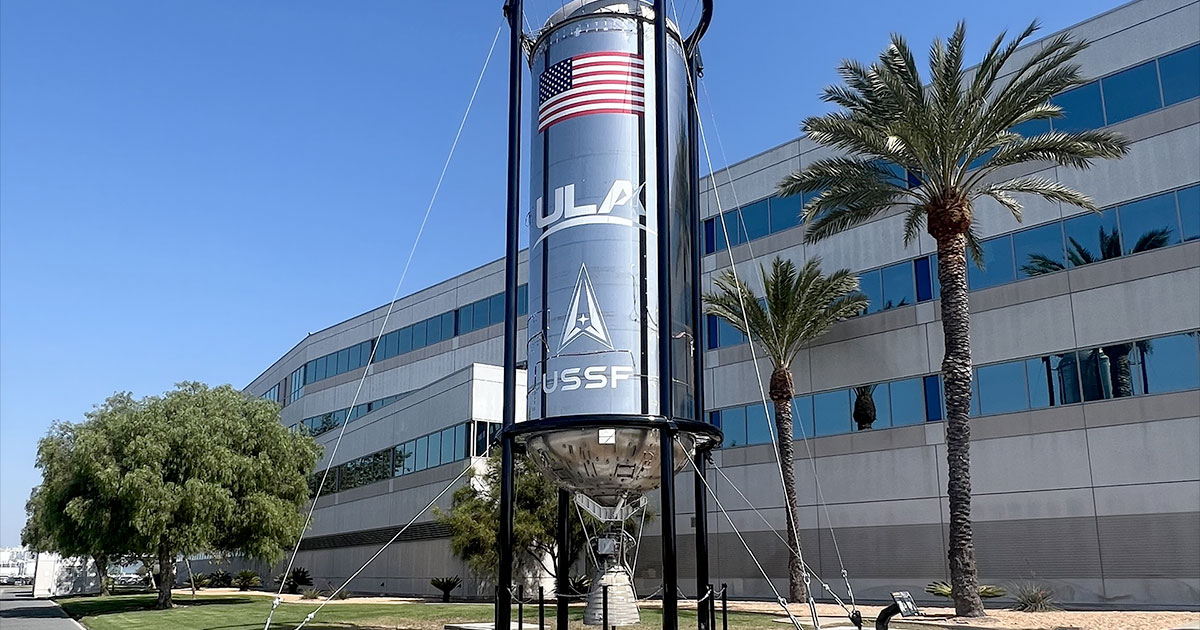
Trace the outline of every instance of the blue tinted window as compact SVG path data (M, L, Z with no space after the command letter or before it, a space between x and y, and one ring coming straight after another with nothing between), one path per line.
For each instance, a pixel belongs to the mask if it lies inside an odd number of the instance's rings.
M724 225L724 231L727 231L729 241L730 245L737 245L746 242L745 231L739 216L739 212L735 209L724 213L723 217Z
M442 321L442 339L448 339L454 336L455 324L455 311L449 311L442 314L440 317Z
M800 217L802 210L801 195L787 197L773 197L769 199L770 229L772 233L798 226L800 222Z
M745 407L735 407L722 410L720 414L721 427L725 436L724 446L729 447L745 446L747 442L746 417Z
M426 333L426 344L434 344L442 340L441 329L441 320L437 317L428 319L425 323Z
M1030 120L1015 126L1009 130L1013 132L1025 137L1029 137L1049 132L1051 129L1050 119L1046 118Z
M711 350L719 347L719 329L718 318L713 315L705 315L706 329L707 349Z
M812 396L801 396L792 400L793 420L793 439L802 439L813 436L814 426L813 421Z
M1167 193L1118 207L1120 230L1123 236L1123 253L1128 254L1155 249L1179 243L1179 232L1177 224L1176 201L1174 194Z
M360 345L355 345L350 348L349 357L349 369L353 369L362 366L362 349Z
M814 435L821 436L845 433L851 431L851 420L849 390L840 390L838 391L821 393L813 395L813 401L815 425Z
M326 378L328 357L324 356L317 359L314 363L314 368L307 370L310 377L310 381L316 381Z
M455 459L464 459L470 456L469 451L469 445L467 437L468 427L468 423L463 423L455 426Z
M722 318L717 318L718 324L718 347L725 347L742 344L747 341L745 335L735 328L726 320Z
M418 349L427 346L427 339L426 322L422 321L415 324L411 327L412 331L412 349Z
M424 436L416 440L414 468L418 471L423 470L428 466L428 436Z
M971 417L978 417L980 414L979 407L979 403L978 380L973 377L971 383L971 399L970 410L969 412Z
M932 422L941 421L943 416L942 412L941 389L940 378L936 375L924 376L923 381L925 398L926 420Z
M334 374L341 374L349 370L349 348L346 348L339 351L336 356L336 366Z
M528 314L528 284L518 285L517 292L517 299L518 315L523 316Z
M931 267L929 257L921 257L913 261L916 284L916 298L918 302L930 301L933 297Z
M768 415L766 407L760 403L746 406L746 420L747 430L746 444L767 444L772 442L772 433L774 429L774 419Z
M1181 221L1181 233L1183 241L1190 241L1200 238L1200 186L1192 186L1187 188L1177 191L1177 198Z
M978 168L983 165L992 158L999 148L993 148L971 161L967 169L972 170Z
M1120 72L1101 80L1107 123L1113 124L1162 107L1159 90L1156 62L1150 61Z
M448 463L455 460L455 444L454 439L455 427L451 427L441 431L441 455L440 460L442 464Z
M1166 105L1170 105L1200 96L1200 46L1194 46L1163 57L1158 60L1162 84L1163 97Z
M760 238L769 234L768 200L764 199L763 200L750 204L740 209L746 239L749 240Z
M1062 226L1058 221L1042 226L1012 234L1018 279L1040 275L1064 269Z
M883 306L883 299L881 275L878 269L860 274L860 291L867 296L869 303L865 312L872 313L882 310Z
M413 348L413 326L408 326L399 331L398 353L403 353L410 352Z
M1198 356L1197 333L1185 333L1138 342L1129 345L1135 346L1131 356L1131 375L1135 393L1154 394L1200 388L1200 360Z
M1035 409L1061 405L1078 400L1078 394L1064 397L1062 388L1063 382L1059 369L1059 363L1064 355L1050 355L1025 360L1025 369L1028 386L1030 407Z
M458 309L458 334L464 334L475 330L473 315L474 310L471 304Z
M1084 401L1092 401L1112 398L1112 365L1108 355L1100 347L1076 351L1075 374L1081 386Z
M1066 240L1066 255L1069 266L1074 267L1119 257L1122 251L1115 209L1109 209L1099 213L1087 213L1064 221L1064 229Z
M907 187L910 189L917 188L923 184L923 172L910 170L907 173Z
M850 390L852 405L852 413L855 430L862 430L866 428L879 429L891 426L891 416L888 384L877 384L855 387Z
M389 358L396 355L398 352L398 346L399 336L397 332L394 331L387 334L384 338L384 358Z
M1006 235L981 242L984 268L980 269L975 263L968 263L968 285L971 290L976 290L996 286L1014 281L1014 266L1011 236Z
M505 293L500 293L489 298L490 322L494 324L505 321L506 318L504 310L505 306Z
M1051 98L1052 103L1061 107L1063 111L1062 117L1053 120L1052 125L1055 131L1080 131L1100 128L1104 126L1104 118L1101 100L1101 92L1099 82L1095 81L1080 87L1070 90Z
M915 290L912 272L912 266L909 261L905 261L881 269L883 303L881 309L885 310L915 303Z
M891 382L889 386L892 420L892 426L900 426L924 423L926 421L924 388L920 377Z
M982 415L1000 414L1028 409L1029 405L1025 379L1025 368L1023 360L1007 363L980 367L976 371L979 395L979 407Z
M441 461L441 433L433 433L421 439L426 439L428 452L426 464L429 467L434 467L440 465Z
M938 258L936 253L929 255L933 289L933 299L940 299L940 282L938 274Z
M713 219L704 220L704 236L705 240L704 245L704 254L711 254L717 251L716 246L716 238L715 223Z

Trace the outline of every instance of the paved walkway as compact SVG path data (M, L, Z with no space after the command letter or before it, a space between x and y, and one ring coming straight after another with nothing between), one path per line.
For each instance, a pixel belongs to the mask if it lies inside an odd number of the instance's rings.
M19 588L0 588L0 627L4 630L78 630L79 626L53 601L32 599L30 587Z

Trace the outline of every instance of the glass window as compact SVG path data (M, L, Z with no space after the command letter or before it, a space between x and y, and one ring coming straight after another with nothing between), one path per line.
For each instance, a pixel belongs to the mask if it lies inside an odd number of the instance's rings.
M855 430L878 429L891 427L891 418L889 396L889 389L887 384L877 384L859 386L851 389L852 407L852 413Z
M774 428L774 419L768 416L767 409L762 403L746 406L746 444L768 444L772 442L772 432Z
M455 427L450 427L441 431L441 453L440 460L442 464L446 464L455 460L455 444L454 440L455 434Z
M1154 394L1200 388L1200 360L1198 356L1197 333L1185 333L1141 341L1130 344L1134 348L1130 361L1130 376L1135 394Z
M1025 369L1023 360L981 367L976 370L976 377L980 399L979 406L982 415L1002 414L1029 409L1029 404L1025 378Z
M892 426L899 426L921 424L926 421L924 390L922 379L919 377L891 382L889 386L892 420Z
M441 464L441 452L442 448L441 441L441 432L436 432L425 437L428 447L427 466L431 468Z
M1068 219L1063 223L1066 240L1066 256L1069 266L1076 267L1117 257L1121 254L1120 236L1117 224L1116 210L1111 208L1100 213L1091 212Z
M458 334L465 334L474 330L475 330L473 323L473 307L470 305L458 308Z
M517 289L517 310L519 316L528 315L528 284L519 285Z
M729 243L732 246L745 242L744 231L741 224L737 210L731 210L723 214L722 225L718 225L717 230L720 237L718 241L720 250L724 248L724 239L727 234Z
M487 430L486 424L482 422L475 422L475 451L474 456L484 456L488 449Z
M1012 282L1015 278L1012 242L1011 234L987 240L981 242L983 257L984 268L980 269L973 261L968 261L968 285L970 290L978 290Z
M320 380L326 378L327 364L328 357L319 357L314 363L314 368L310 371L313 381Z
M746 411L745 407L734 407L721 410L720 415L721 427L725 436L724 446L733 447L745 446L747 442Z
M412 326L409 326L398 330L398 353L401 354L406 353L412 350L413 333Z
M1061 223L1057 221L1046 225L1014 233L1012 236L1018 279L1041 275L1064 269L1063 240Z
M442 338L443 340L451 338L455 335L455 310L444 312L440 317L442 321Z
M726 347L746 343L747 340L745 335L731 325L728 321L723 318L717 317L718 333L718 347Z
M468 423L463 423L455 426L454 448L455 460L466 459L469 455L469 445L467 437L468 429Z
M815 427L814 435L821 436L845 433L851 431L851 417L849 395L849 390L839 390L839 391L820 393L813 396Z
M421 321L411 326L411 337L412 349L417 349L422 348L428 345L427 338L427 325L426 321Z
M1049 132L1051 128L1050 118L1040 118L1038 119L1030 120L1012 127L1010 130L1011 131L1025 137L1029 137Z
M711 218L704 221L705 242L704 247L704 254L711 254L717 251L716 244L715 221Z
M426 320L426 343L431 345L442 340L441 321L441 317L434 317Z
M404 450L403 445L398 445L393 448L394 453L393 457L394 463L392 476L400 476L404 474Z
M1124 245L1123 252L1127 255L1180 243L1174 194L1166 193L1121 206L1117 210Z
M414 466L417 471L423 470L428 467L429 457L428 440L428 436L419 437L415 442L415 457Z
M405 473L411 473L416 471L416 441L410 441L404 444L404 448L403 469Z
M881 270L883 310L909 305L915 303L915 290L911 264L906 261L886 267Z
M1030 407L1036 409L1078 402L1079 398L1078 391L1064 393L1063 388L1064 381L1060 372L1060 363L1065 355L1058 354L1032 358L1025 360L1025 369L1028 386Z
M793 417L793 439L803 439L814 435L814 430L812 400L812 396L802 396L793 399L792 403Z
M475 302L473 305L474 311L474 320L477 328L483 328L491 324L491 311L489 298Z
M493 324L505 321L505 293L499 293L489 298L489 305L490 317L489 321Z
M913 262L916 281L916 298L918 302L924 302L933 299L932 282L932 272L930 262L930 258L926 256L914 260Z
M1109 356L1100 348L1092 348L1076 352L1076 360L1075 371L1082 390L1084 401L1092 401L1112 398L1111 362Z
M1104 126L1104 119L1099 81L1094 81L1085 85L1062 93L1052 98L1050 102L1062 108L1063 116L1053 120L1052 125L1055 131L1080 131L1100 128Z
M770 230L773 233L798 226L801 222L802 204L800 195L788 197L773 197L769 198Z
M344 348L337 353L336 366L334 374L342 374L349 370L349 359L350 353L349 348Z
M926 420L930 422L942 421L943 416L942 410L941 389L941 385L939 375L928 375L923 378L925 400Z
M1101 79L1107 123L1113 124L1162 107L1159 90L1157 70L1155 61L1150 61Z
M763 200L750 204L740 209L743 225L746 240L753 240L767 235L770 231L769 227L768 204L768 200L764 199Z
M971 397L969 415L972 417L977 417L980 415L979 404L978 379L973 377L971 381Z
M880 276L880 271L877 269L860 274L859 280L860 286L860 291L865 294L869 302L865 312L868 314L878 312L883 308L882 284Z
M361 345L356 345L349 348L349 369L353 369L362 366L362 350Z
M1200 186L1193 186L1177 191L1177 196L1181 222L1182 241L1190 241L1200 238Z
M394 331L384 336L383 358L389 358L396 355L398 352L398 346L399 336L397 332Z
M1162 57L1158 60L1162 86L1163 98L1167 106L1200 96L1200 45L1196 45Z

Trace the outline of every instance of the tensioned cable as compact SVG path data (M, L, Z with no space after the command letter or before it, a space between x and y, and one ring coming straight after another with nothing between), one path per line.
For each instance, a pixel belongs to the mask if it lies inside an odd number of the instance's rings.
M766 571L736 525L731 516L724 507L717 494L708 482L705 476L701 474L693 458L686 458L696 472L696 477L702 481L719 509L729 522L735 534L739 539L750 556L752 561L760 571L768 585L775 594L777 601L786 612L789 618L797 630L803 630L802 626L793 616L787 605L787 600L783 598ZM673 439L683 448L682 442L677 436ZM819 630L819 624L815 624Z
M379 345L380 340L385 333L387 323L394 309L417 248L427 223L475 100L504 24L503 19L493 38L480 73L475 84L445 161L415 237L395 290L359 381L350 406L351 410L356 406ZM304 525L284 573L285 580L280 582L280 589L276 596L263 629L269 630L275 610L279 605L286 582L286 577L292 569L305 533L311 523L316 504L324 488L330 471L334 468L332 464L344 435L346 427L350 422L348 414L341 426L329 458L330 465L326 467L316 493L311 502Z
M849 580L835 532L816 468L815 461L803 423L799 424L801 438L806 450L812 471L818 501L825 515L828 528L838 561L841 574L845 582L852 608L857 610L852 587ZM703 89L712 119L714 133L723 159L728 165L728 160L718 128L706 84L702 84ZM729 185L735 201L735 207L740 207L740 203L737 197L736 188L733 183L732 175L726 167ZM745 228L744 219L739 211L738 219L744 232ZM748 241L747 246L752 259L754 256L752 246ZM772 442L777 448L774 432L770 432L772 437ZM796 543L799 547L798 530ZM732 253L730 253L731 263L732 267ZM718 199L718 210L720 206ZM729 242L727 237L725 242ZM745 314L743 310L743 319Z
M393 543L422 515L453 487L464 475L473 470L473 466L467 464L461 473L448 484L421 510L416 514L373 555L340 586L328 595L317 608L307 615L303 621L293 629L300 630L313 619L318 612L364 570Z

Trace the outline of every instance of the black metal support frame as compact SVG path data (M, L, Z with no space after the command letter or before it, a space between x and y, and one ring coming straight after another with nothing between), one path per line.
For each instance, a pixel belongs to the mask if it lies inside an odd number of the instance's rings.
M516 397L517 328L518 313L517 294L517 272L519 244L521 136L522 42L524 35L522 24L522 0L507 0L503 9L510 28L506 220L505 299L505 313L503 349L503 380L504 384L502 417L503 427L512 427L515 423ZM515 486L513 444L511 439L503 439L501 448L500 519L498 530L499 562L494 627L508 630L511 626L511 597L513 554L514 498Z

